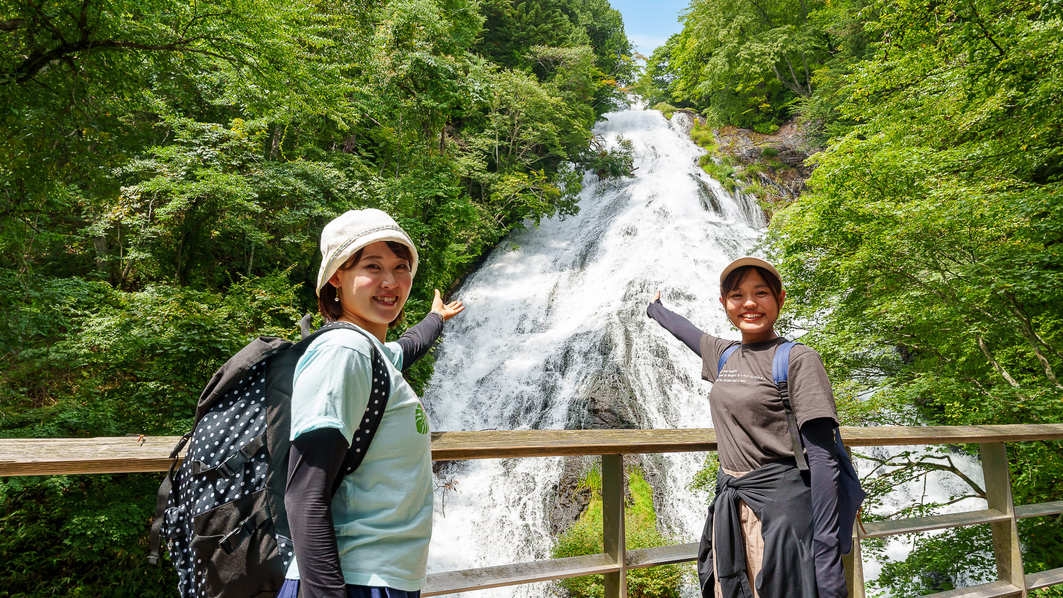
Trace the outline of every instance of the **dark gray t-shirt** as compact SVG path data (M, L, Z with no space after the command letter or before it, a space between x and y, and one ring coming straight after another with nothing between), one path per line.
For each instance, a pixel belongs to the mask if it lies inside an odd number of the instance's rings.
M717 440L721 467L732 471L748 472L768 463L794 457L792 443L784 409L772 376L772 362L776 349L785 339L779 338L763 343L741 346L730 356L721 372L716 371L720 356L727 347L738 342L705 334L701 337L700 353L703 360L702 377L714 384L710 394L710 409ZM798 344L791 351L788 382L792 404L799 427L816 418L828 418L837 425L836 407L830 384L818 353L806 346Z

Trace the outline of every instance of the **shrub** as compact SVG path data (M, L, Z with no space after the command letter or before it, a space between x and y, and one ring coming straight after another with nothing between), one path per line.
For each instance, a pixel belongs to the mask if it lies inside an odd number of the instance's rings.
M601 473L599 468L593 468L580 482L580 488L589 488L592 492L591 501L578 520L558 540L552 552L553 558L562 558L603 552L602 522ZM640 469L632 468L628 471L628 496L625 502L625 519L628 549L647 548L673 544L657 530L656 514L653 504L653 491ZM627 576L628 596L632 598L678 598L685 568L678 565L667 565L657 567L628 570ZM572 598L601 598L604 594L604 579L602 575L563 579L560 584Z

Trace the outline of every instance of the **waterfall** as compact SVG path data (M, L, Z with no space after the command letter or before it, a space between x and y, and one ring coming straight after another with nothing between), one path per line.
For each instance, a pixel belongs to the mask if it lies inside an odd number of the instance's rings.
M613 148L622 138L633 142L635 177L602 181L587 173L577 215L549 219L510 234L455 294L468 306L465 312L448 323L424 397L434 430L534 429L583 428L602 395L610 397L604 408L625 425L646 428L709 428L708 385L700 380L700 359L645 315L646 306L659 289L666 304L712 334L733 335L718 301L718 273L731 259L751 251L766 222L753 199L731 194L703 172L696 161L704 152L689 140L690 118L680 112L669 122L658 111L630 110L608 113L594 130ZM436 523L430 553L430 572L548 558L553 539L549 519L562 469L561 458L468 461L449 465L437 473ZM656 486L675 490L658 492L658 520L668 534L685 542L699 537L707 499L686 489L705 455L654 455ZM521 586L486 591L500 595L542 596L542 587Z
M512 233L496 248L455 294L468 308L448 324L423 399L434 430L582 429L595 421L637 428L711 428L708 404L709 385L700 379L700 358L645 315L646 306L659 289L666 305L712 335L736 338L718 301L718 272L735 257L753 252L764 228L764 216L752 198L729 192L697 166L703 151L689 140L690 117L678 112L670 122L655 110L626 110L607 114L594 130L613 148L624 138L633 144L636 171L630 179L600 181L592 174L585 175L578 215L548 219ZM460 461L438 467L435 521L429 561L430 573L549 558L564 461L560 457ZM704 454L647 455L661 529L679 543L698 540L708 498L687 488L704 461ZM540 597L548 594L549 583L477 591L476 597ZM682 592L688 598L698 594L692 584Z

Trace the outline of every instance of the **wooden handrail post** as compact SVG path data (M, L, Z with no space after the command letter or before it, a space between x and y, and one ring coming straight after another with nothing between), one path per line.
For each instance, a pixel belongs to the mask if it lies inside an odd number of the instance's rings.
M860 541L857 531L856 526L854 526L853 535L853 542L851 552L842 558L849 598L865 598L864 585L864 579Z
M1022 596L1026 596L1024 571L1017 528L1017 521L1012 494L1006 449L1004 443L987 443L980 446L988 509L996 510L1009 516L1007 520L992 523L991 528L999 579L1023 590Z
M604 553L620 566L619 571L604 574L604 598L626 598L627 593L625 564L626 556L626 545L624 516L625 486L623 456L618 454L607 454L602 456L603 545Z
M847 589L849 598L865 598L865 583L862 562L862 557L860 541L860 512L856 514L857 520L852 529L852 549L850 553L842 558ZM851 449L847 448L850 458L852 453Z

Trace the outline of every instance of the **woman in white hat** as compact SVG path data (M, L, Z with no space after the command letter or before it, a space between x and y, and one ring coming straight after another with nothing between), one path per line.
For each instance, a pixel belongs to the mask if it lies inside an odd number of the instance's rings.
M347 212L327 224L321 234L322 261L317 280L319 311L327 322L343 322L358 327L340 326L314 340L297 363L291 402L291 450L285 503L296 551L279 597L416 598L424 582L432 521L432 473L428 421L418 398L400 372L427 351L442 330L443 322L465 309L460 300L444 304L437 289L430 314L394 343L384 342L389 327L401 317L418 265L418 252L408 235L385 213L375 208ZM375 387L371 360L375 350L385 358L391 388L377 432L357 469L347 476L340 471Z
M728 340L704 333L687 320L662 306L659 291L646 312L702 358L702 377L711 382L710 407L720 463L715 498L708 515L699 550L698 566L703 598L834 598L847 596L839 540L839 462L835 455L834 431L838 423L832 389L818 353L802 344L795 345L790 355L788 385L792 405L809 471L801 473L788 419L773 377L773 360L777 347L787 342L773 328L785 298L780 275L769 262L752 256L734 260L720 273L720 301L732 325L740 331L741 341Z

